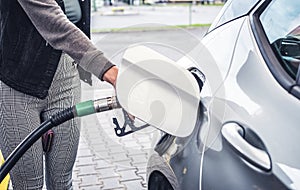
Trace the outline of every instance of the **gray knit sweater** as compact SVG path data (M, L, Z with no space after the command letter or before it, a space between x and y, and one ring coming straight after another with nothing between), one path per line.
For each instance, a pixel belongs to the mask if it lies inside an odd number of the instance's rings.
M105 71L114 65L103 55L103 53L94 46L88 37L70 21L68 20L66 16L58 5L55 0L18 0L18 1L31 20L34 25L43 37L50 45L56 49L61 50L71 56L81 67L90 72L101 79Z

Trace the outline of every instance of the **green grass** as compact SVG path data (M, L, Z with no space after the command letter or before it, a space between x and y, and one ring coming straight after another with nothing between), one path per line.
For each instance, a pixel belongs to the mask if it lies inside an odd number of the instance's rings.
M208 27L212 24L194 24L190 25L185 25L167 26L149 27L135 27L121 28L103 29L92 29L91 32L94 33L100 33L117 32L135 32L152 31L168 30L179 29L179 28L184 29L196 28L203 27Z
M208 3L202 4L198 1L198 2L195 3L197 4L193 4L193 0L182 0L182 2L173 2L163 3L147 4L143 4L143 6L149 6L158 7L175 6L191 6L189 5L198 6L224 6L225 3L221 2L216 2L213 4L214 3L206 4Z

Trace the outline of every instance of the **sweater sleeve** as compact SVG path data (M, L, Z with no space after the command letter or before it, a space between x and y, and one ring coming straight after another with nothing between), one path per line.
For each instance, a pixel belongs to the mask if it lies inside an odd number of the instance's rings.
M110 68L114 65L105 57L103 53L94 46L88 37L70 21L69 21L64 13L55 0L17 0L30 19L40 34L53 48L64 51L69 55L83 68L88 71L92 73L99 78L102 79L103 74Z

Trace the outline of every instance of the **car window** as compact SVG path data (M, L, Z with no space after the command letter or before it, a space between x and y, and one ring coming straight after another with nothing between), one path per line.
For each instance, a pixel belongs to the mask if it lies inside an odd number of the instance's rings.
M278 58L282 66L292 79L296 80L299 66L300 62L300 8L300 1L290 0L274 0L269 5L261 15L260 18L263 28L274 52Z
M209 30L210 31L217 27L224 24L225 23L240 17L246 15L252 8L255 4L259 2L259 0L230 0L226 2L222 10L217 17L214 22L211 26Z

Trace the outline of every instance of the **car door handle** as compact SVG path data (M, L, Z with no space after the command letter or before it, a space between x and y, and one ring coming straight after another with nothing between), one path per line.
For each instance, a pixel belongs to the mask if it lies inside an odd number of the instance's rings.
M256 166L268 172L271 168L271 160L268 153L267 152L256 147L247 142L243 137L244 137L245 133L244 129L239 125L236 123L232 122L230 123L226 123L222 128L221 132L223 136L232 147L237 150L239 154L241 154L244 159Z

